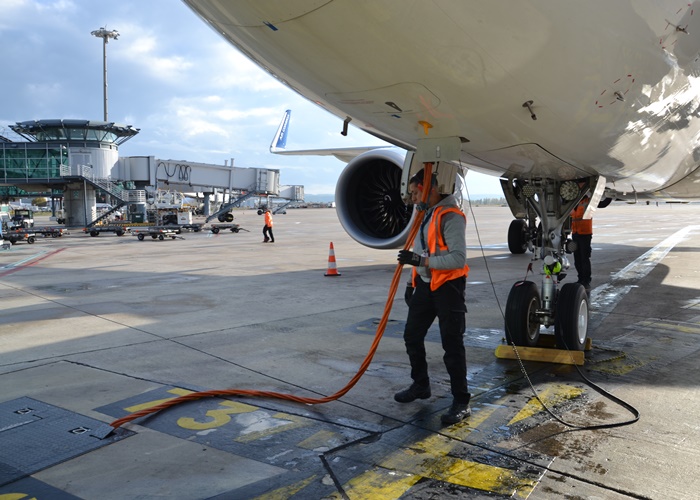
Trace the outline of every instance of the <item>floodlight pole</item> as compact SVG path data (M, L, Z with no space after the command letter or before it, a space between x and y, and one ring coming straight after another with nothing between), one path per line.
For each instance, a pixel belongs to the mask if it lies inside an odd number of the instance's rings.
M95 30L90 33L94 36L103 39L103 91L104 113L104 121L108 122L108 111L107 82L107 64L106 47L109 39L112 38L116 40L120 34L115 30L108 30L102 26L99 30Z

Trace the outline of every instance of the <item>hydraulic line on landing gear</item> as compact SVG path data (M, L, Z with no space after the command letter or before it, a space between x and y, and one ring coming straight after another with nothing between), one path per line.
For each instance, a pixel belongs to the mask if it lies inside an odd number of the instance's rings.
M130 414L108 424L115 429L138 418L166 409L184 402L210 397L231 396L247 396L280 399L306 404L320 404L330 402L338 399L347 393L358 382L369 366L377 349L387 324L403 268L403 264L397 264L391 283L383 315L378 325L374 340L364 360L355 376L340 390L329 396L319 398L303 397L285 393L244 389L226 389L196 392L175 398L162 403ZM412 245L425 213L421 209L417 213L403 249L408 250ZM432 173L432 163L424 163L424 185L429 185ZM425 189L422 194L421 203L426 204L429 190Z

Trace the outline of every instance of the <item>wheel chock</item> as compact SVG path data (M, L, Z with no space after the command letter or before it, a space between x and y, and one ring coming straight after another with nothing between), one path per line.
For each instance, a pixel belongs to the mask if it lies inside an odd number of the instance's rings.
M556 339L554 335L544 335L540 334L537 344L537 347L550 348L556 348ZM587 337L584 346L584 351L590 351L592 348L592 341L590 337Z
M495 356L500 359L520 359L524 361L534 361L574 365L582 366L584 363L584 351L571 351L559 349L536 347L531 347L517 346L517 356L512 345L500 345L496 347Z

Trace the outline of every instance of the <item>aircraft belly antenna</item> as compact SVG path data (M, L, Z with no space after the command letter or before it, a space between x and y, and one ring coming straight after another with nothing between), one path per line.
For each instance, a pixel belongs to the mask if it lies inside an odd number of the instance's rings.
M343 123L343 128L340 135L347 136L348 132L348 126L350 122L352 119L351 117L347 116Z
M533 112L532 107L534 101L530 100L522 104L522 107L525 107L530 111L531 117L533 120L537 120L537 117L535 113Z

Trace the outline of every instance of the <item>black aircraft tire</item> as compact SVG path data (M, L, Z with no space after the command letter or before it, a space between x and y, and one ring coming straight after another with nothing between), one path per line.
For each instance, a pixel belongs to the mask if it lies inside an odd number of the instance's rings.
M527 222L522 219L516 219L511 222L508 231L508 245L509 249L512 254L524 254L528 247L527 232Z
M540 308L540 299L536 285L530 281L521 281L515 283L511 289L507 301L505 315L505 327L506 339L510 345L513 343L517 346L522 346L533 347L537 345L539 337L540 322L535 312Z
M555 335L557 347L561 349L567 349L577 351L583 351L585 347L589 320L589 299L584 287L578 283L568 283L560 288L557 298L555 324Z

